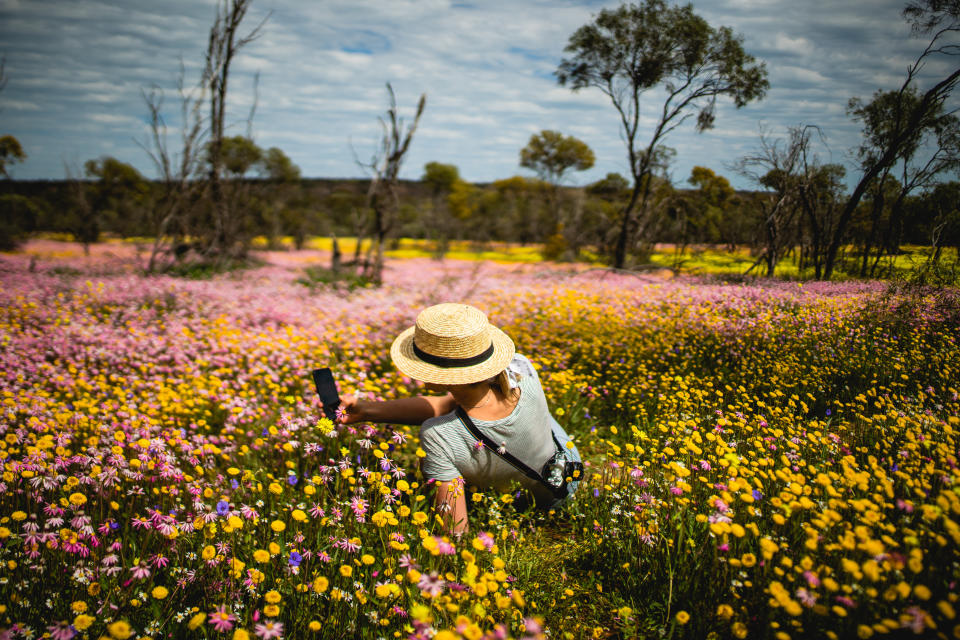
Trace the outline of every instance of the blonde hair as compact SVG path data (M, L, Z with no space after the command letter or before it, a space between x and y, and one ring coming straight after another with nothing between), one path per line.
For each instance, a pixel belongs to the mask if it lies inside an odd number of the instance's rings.
M507 371L503 370L497 375L486 380L475 383L473 384L487 384L496 391L499 391L502 396L510 401L514 402L519 399L520 392L518 388L511 388L509 377Z

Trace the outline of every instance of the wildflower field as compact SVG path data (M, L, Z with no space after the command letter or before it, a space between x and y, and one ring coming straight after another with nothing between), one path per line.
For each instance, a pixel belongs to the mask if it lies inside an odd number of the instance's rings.
M883 283L733 285L519 265L411 260L389 262L383 288L348 290L299 284L300 268L275 265L199 281L139 275L99 259L32 263L23 255L6 254L0 265L0 638L404 638L607 637L744 638L959 637L960 521L960 303L954 293L891 292ZM538 368L552 408L587 460L587 479L568 508L555 513L515 513L512 494L471 493L470 532L461 540L446 538L431 507L430 486L418 472L417 428L394 425L339 426L321 418L308 373L317 366L332 366L343 393L390 399L420 390L391 367L388 345L423 307L443 301L466 301L483 308Z

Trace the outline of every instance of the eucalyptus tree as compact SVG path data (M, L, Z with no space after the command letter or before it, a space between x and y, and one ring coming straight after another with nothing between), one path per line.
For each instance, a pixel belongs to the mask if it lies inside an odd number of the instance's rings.
M594 166L595 155L587 144L574 136L568 136L554 130L544 130L531 136L527 144L520 152L520 166L535 171L539 178L548 184L548 208L552 219L547 233L560 234L566 237L566 243L578 244L577 220L573 219L579 207L574 207L572 212L568 206L565 213L561 213L561 185L569 171L584 171Z
M23 162L27 157L18 139L10 134L0 136L0 175L10 180L9 166L16 163ZM4 71L5 63L5 59L0 58L0 92L5 86L7 81L7 77Z
M922 144L917 143L923 136L935 133L937 147L949 142L942 139L934 123L954 114L956 109L949 106L949 100L960 79L960 66L955 62L960 53L960 0L914 0L903 9L903 16L911 26L914 36L929 38L924 49L907 69L906 76L898 89L890 92L878 92L869 104L851 103L851 114L864 122L864 143L859 152L861 177L846 201L828 245L823 278L831 279L841 246L847 238L848 229L860 202L875 182L882 179L898 162L909 168L911 157ZM924 90L918 88L921 72L939 62L945 62L943 75Z
M655 215L648 204L656 155L667 135L695 115L697 132L713 127L718 98L729 97L738 108L763 97L769 85L765 66L744 50L742 39L728 27L714 28L693 11L692 5L670 6L663 0L645 0L640 4L624 4L614 9L604 9L588 24L573 33L565 50L571 57L563 59L555 73L560 84L570 86L574 91L590 87L597 88L609 97L619 117L633 183L631 195L621 213L613 266L624 267L628 242L650 230ZM640 139L642 96L657 87L662 87L666 96L661 103L651 102L650 109L657 122L645 144Z

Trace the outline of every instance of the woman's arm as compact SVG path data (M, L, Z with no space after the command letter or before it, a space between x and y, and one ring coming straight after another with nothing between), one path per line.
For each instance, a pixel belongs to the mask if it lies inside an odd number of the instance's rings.
M358 400L355 396L346 396L342 402L344 416L340 422L346 424L360 422L389 423L395 424L420 425L428 419L453 411L457 404L450 393L443 396L419 396L383 401Z
M457 478L450 481L436 481L435 508L440 515L448 532L459 537L468 530L468 522L466 498L463 478Z

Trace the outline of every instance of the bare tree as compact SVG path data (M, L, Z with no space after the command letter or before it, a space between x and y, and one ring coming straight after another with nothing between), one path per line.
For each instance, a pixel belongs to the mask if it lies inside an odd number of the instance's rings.
M209 139L207 145L209 164L208 177L214 230L205 249L207 258L219 262L242 256L246 248L236 246L239 223L224 192L222 181L223 159L222 155L225 125L228 83L230 67L238 51L258 37L269 15L243 37L239 35L240 26L253 0L220 0L214 23L210 30L203 75L203 81L208 90L209 104Z
M393 227L399 207L397 188L398 175L404 159L425 108L427 94L421 94L413 121L406 127L399 115L395 93L389 81L386 86L389 94L389 106L386 116L378 118L383 131L379 149L374 154L369 163L360 165L373 173L367 193L367 206L372 215L373 237L365 260L364 275L378 284L382 279L384 240ZM357 238L358 247L361 239Z
M777 263L788 245L786 230L791 224L798 210L798 196L795 177L802 160L803 149L810 140L806 129L795 128L790 131L790 141L784 145L780 139L772 139L766 131L760 131L760 149L752 155L745 156L733 166L736 171L756 184L772 190L772 198L759 200L763 218L764 243L762 251L756 262L748 269L747 274L762 263L766 263L766 276L773 277Z
M841 165L822 163L815 151L814 134L823 142L822 132L814 125L789 127L787 140L772 139L767 132L761 131L760 149L755 154L744 157L734 165L734 169L753 182L772 191L771 196L759 200L763 218L764 244L758 260L747 272L751 271L762 263L766 263L767 276L773 276L777 262L799 245L800 249L800 269L811 264L817 278L821 278L827 239L834 226L844 171Z
M155 202L151 220L154 235L154 239L146 270L149 274L168 265L176 254L174 249L186 234L188 223L186 219L190 207L202 185L194 179L199 169L201 160L201 140L203 125L201 110L204 100L203 86L191 91L186 90L184 83L185 71L181 60L177 86L180 103L181 120L180 147L178 152L171 152L167 137L167 125L163 117L163 91L155 86L148 92L141 92L149 112L151 133L147 143L139 143L152 160L160 178L161 192ZM167 260L165 264L159 263L163 259Z

